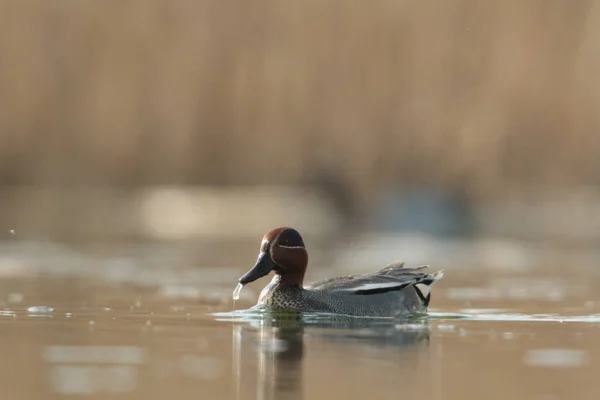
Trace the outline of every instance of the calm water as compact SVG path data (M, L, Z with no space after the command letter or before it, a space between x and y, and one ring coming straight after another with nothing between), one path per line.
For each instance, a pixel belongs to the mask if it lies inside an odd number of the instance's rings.
M596 399L600 384L600 303L598 274L594 268L560 266L507 271L439 266L447 271L444 279L434 288L431 312L427 318L402 321L355 319L332 319L327 316L309 315L299 318L234 312L231 296L241 269L170 268L168 264L140 269L121 261L92 262L70 258L64 265L48 258L48 269L42 256L33 261L4 255L0 262L0 386L6 399L98 398L147 399L318 399L322 398L433 399ZM235 309L251 307L264 280L244 290ZM328 269L323 275L332 275L340 272Z

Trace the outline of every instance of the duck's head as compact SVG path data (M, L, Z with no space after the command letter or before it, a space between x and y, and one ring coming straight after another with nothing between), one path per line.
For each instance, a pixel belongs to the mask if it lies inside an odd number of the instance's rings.
M272 271L281 276L282 282L292 284L302 284L308 261L308 255L302 238L296 230L288 227L281 227L272 230L265 234L262 240L258 257L255 266L239 279L239 283L242 285L252 282L268 274Z

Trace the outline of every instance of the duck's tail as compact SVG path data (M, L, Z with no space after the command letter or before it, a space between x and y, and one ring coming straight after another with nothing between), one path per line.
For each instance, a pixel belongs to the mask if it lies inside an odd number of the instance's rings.
M424 279L417 283L413 286L418 296L422 301L424 306L427 308L431 299L431 285L435 284L439 280L443 277L443 270L441 270L431 274L427 274Z

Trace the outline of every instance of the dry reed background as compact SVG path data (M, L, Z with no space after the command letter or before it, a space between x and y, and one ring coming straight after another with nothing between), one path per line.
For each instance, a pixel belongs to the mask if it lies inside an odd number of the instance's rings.
M437 2L312 0L296 1L205 0L201 1L107 0L1 0L0 9L0 186L104 185L126 188L168 183L221 185L300 184L325 172L347 187L353 198L368 203L388 186L431 185L465 192L470 200L501 199L525 187L541 188L600 184L600 137L598 133L600 98L600 1L483 1L451 0Z

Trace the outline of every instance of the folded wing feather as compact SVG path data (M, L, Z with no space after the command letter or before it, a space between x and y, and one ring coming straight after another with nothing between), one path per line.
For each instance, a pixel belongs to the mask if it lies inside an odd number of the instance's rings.
M420 271L429 266L423 266L415 268L403 268L403 262L395 262L375 272L360 275L332 278L313 283L308 289L315 290L326 290L330 292L345 292L359 295L374 294L400 290L408 286L421 284L429 286L434 283L442 277L443 272L441 271L431 274L426 274Z

